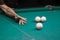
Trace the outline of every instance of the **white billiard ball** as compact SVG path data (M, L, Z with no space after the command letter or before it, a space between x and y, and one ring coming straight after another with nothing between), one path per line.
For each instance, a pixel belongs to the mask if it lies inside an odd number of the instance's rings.
M35 19L36 22L39 22L41 18L38 16L36 16Z
M42 22L45 22L46 21L46 17L44 16L42 16L41 19Z
M36 25L36 29L42 29L43 28L43 24L41 23L37 23Z

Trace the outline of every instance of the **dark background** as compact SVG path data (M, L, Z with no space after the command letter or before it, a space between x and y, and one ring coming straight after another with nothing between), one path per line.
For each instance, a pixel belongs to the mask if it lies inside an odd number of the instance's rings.
M51 5L56 6L60 6L60 0L5 0L6 4L11 7L19 8L23 8L36 7L42 7L46 5Z

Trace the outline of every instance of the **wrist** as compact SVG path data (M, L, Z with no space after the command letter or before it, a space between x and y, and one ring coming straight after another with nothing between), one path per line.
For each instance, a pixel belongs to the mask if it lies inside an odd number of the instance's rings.
M15 20L19 21L21 18L17 16L13 17L15 18Z

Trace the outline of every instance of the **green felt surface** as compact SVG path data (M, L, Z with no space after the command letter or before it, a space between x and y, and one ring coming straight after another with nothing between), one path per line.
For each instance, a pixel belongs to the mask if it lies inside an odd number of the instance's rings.
M0 40L60 40L60 8L54 8L52 11L47 8L29 8L25 9L15 9L15 11L17 14L27 18L28 21L27 22L25 25L19 25L17 22L10 18L2 14L4 12L0 12ZM36 30L36 22L34 20L36 16L46 16L47 20L46 22L42 23L43 25L43 29L41 30Z

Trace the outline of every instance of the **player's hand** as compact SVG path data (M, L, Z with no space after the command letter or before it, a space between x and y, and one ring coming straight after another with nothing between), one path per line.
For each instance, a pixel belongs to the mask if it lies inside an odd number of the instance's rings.
M27 20L28 19L20 16L15 16L15 19L17 19L19 23L20 24L24 25L26 22Z
M25 19L19 19L19 24L25 25L24 24L26 23Z
M27 19L28 18L21 17L19 20L19 24L25 25L24 24L26 23Z

